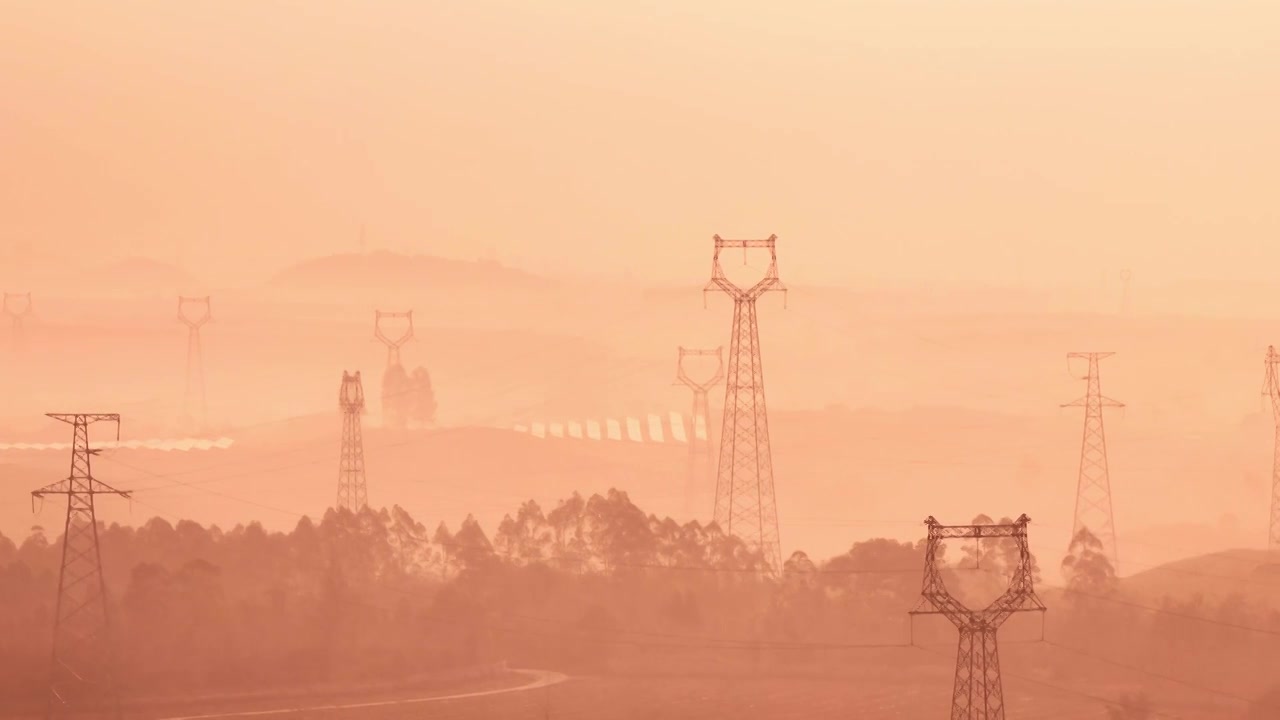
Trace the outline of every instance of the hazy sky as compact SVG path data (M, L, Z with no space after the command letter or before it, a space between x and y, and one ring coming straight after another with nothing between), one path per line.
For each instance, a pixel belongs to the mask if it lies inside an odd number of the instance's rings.
M711 235L782 237L783 276L798 282L937 280L1059 282L1129 265L1146 277L1179 279L1203 272L1227 280L1264 278L1280 260L1275 190L1280 186L1280 5L1272 0L1071 0L691 1L637 4L594 0L273 0L171 0L74 3L57 0L0 0L0 245L57 243L66 254L89 260L134 253L183 262L223 277L261 273L301 257L355 249L363 223L371 246L466 257L490 254L534 269L634 273L664 280L705 276Z

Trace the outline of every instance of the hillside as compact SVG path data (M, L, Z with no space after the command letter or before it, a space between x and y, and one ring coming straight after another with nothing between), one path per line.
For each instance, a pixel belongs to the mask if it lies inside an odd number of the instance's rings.
M1166 597L1178 600L1189 600L1201 595L1207 604L1215 604L1232 595L1239 594L1252 603L1280 608L1280 554L1262 550L1234 549L1201 555L1171 562L1148 569L1123 579L1122 589L1140 602L1157 603Z
M925 515L960 524L980 513L1014 516L1025 511L1033 520L1033 546L1048 573L1054 574L1069 537L1076 467L1078 418L1039 419L964 410L928 407L900 412L838 409L772 413L773 458L784 549L827 555L843 551L853 540L871 537L919 539ZM528 498L549 506L575 492L590 493L620 487L651 512L684 519L688 447L671 437L596 441L568 437L568 424L647 417L601 413L536 417L546 436L476 425L398 432L380 427L376 412L365 419L365 446L370 502L378 507L397 503L431 526L442 520L454 523L470 512L488 529ZM230 526L256 519L274 527L290 527L301 513L316 516L333 503L340 425L337 410L258 424L226 432L235 442L229 449L170 453L122 448L105 453L94 465L103 481L138 491L132 513L127 503L106 502L105 517L131 524L156 513ZM1185 442L1173 453L1167 440L1118 425L1112 433L1119 451L1113 465L1117 520L1121 528L1122 570L1126 576L1222 545L1216 537L1181 534L1182 542L1161 542L1161 527L1201 515L1209 519L1239 515L1266 489L1250 484L1220 485L1213 503L1200 498L1152 509L1146 499L1171 482L1190 486L1222 468L1231 456L1214 437L1203 444ZM32 522L25 492L40 479L51 481L66 474L65 452L11 451L0 456L15 469L0 476L0 485L14 502L0 512L0 530L20 532ZM1264 537L1264 528L1243 521L1236 537ZM66 441L52 423L38 434L40 440ZM559 423L565 437L552 437L552 423ZM697 502L698 514L709 514L708 502ZM140 437L127 429L125 439Z

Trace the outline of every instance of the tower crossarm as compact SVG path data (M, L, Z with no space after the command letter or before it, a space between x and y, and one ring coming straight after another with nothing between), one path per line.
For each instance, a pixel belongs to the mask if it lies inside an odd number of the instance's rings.
M71 479L64 479L46 486L37 490L31 491L31 495L35 498L42 498L48 495L60 495L79 494L102 495L107 494L120 496L126 498L132 498L132 492L116 489L99 480L95 479L84 488L74 487Z
M88 465L81 466L73 453L73 464L68 477L30 492L33 498L42 498L47 495L64 494L112 494L131 498L131 492L118 490L90 476ZM87 447L87 426L99 422L114 422L116 426L116 441L120 439L120 415L113 413L46 413L47 417L75 426L77 430L74 450L87 455L96 455L99 450Z
M388 312L375 310L375 337L391 349L398 349L414 337L413 310L402 312ZM392 336L383 331L383 320L405 320L408 324L399 336Z
M69 424L75 425L78 421L87 424L92 424L103 421L116 423L117 435L117 439L119 439L119 433L120 415L115 413L96 413L84 414L62 413L46 413L47 417Z
M31 315L33 311L31 292L18 293L10 292L3 293L3 313L7 316L17 319Z
M193 297L179 296L178 301L178 319L189 327L198 328L212 321L211 312L210 296ZM196 310L199 314L191 314Z
M720 382L724 377L723 347L718 347L714 349L690 349L678 346L677 379L677 384L682 384L697 392L706 392ZM690 377L684 367L684 361L685 357L715 357L717 361L717 367L711 378L703 381L697 381Z
M1104 407L1123 408L1127 406L1123 403L1101 395L1098 400L1098 407ZM1088 396L1077 399L1068 403L1063 403L1059 405L1060 408L1077 407L1088 407L1089 403Z
M707 292L722 291L735 300L754 301L767 292L776 291L783 292L785 297L787 289L782 283L778 275L776 248L776 234L764 239L738 240L724 239L715 234L712 276L704 290L704 299ZM727 248L731 249L742 248L745 262L746 250L755 248L766 249L770 252L770 262L764 277L749 288L741 288L731 281L724 272L720 258L722 250Z
M925 522L929 529L926 553L926 564L920 601L910 615L942 614L959 627L971 626L975 623L998 628L1012 613L1042 611L1046 608L1035 593L1031 571L1033 562L1029 549L1027 529L1030 519L1024 514L1011 524L987 525L942 525L930 516ZM1003 594L982 610L970 610L954 597L946 586L937 559L937 549L944 539L991 539L1012 537L1019 547L1019 561L1010 584Z
M358 413L364 410L364 397L360 372L350 373L344 371L339 394L339 408L345 412L354 412Z

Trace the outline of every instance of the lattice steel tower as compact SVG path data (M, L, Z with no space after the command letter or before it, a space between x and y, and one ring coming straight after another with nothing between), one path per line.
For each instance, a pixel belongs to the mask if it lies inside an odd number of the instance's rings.
M713 442L711 431L709 404L709 391L724 378L723 348L719 347L713 350L678 347L677 379L675 384L686 386L692 391L693 398L691 418L691 433L688 439L689 451L689 462L685 493L685 513L691 517L696 511L696 498L703 481L710 479ZM710 379L698 381L689 376L684 366L685 357L715 357L717 362L716 370Z
M11 319L11 341L13 352L20 352L24 347L24 320L33 313L31 292L21 293L4 292L3 297L3 314Z
M1088 361L1087 387L1085 396L1060 407L1084 407L1085 413L1072 537L1073 541L1081 529L1087 527L1103 544L1104 552L1115 570L1119 571L1116 533L1113 513L1103 415L1103 407L1123 408L1124 404L1101 395L1099 361L1114 354L1110 352L1090 353L1068 353L1068 359L1084 359Z
M1268 346L1264 363L1265 371L1262 394L1271 398L1275 428L1275 443L1273 453L1273 465L1268 547L1273 550L1280 549L1280 375L1277 371L1277 367L1280 363L1280 355L1273 346Z
M786 291L778 276L776 253L776 234L762 240L727 240L715 235L711 281L704 287L704 294L718 289L734 300L734 306L716 488L714 519L723 531L740 537L759 548L774 570L781 571L781 552L757 316L756 301L768 291ZM720 262L721 251L727 248L742 248L745 256L748 248L768 249L770 262L764 277L749 288L740 288L726 277Z
M32 492L33 499L50 495L67 495L67 504L50 670L47 717L51 718L75 711L92 709L120 718L120 707L113 666L115 660L111 635L109 605L102 570L95 510L95 495L111 494L129 497L130 493L117 490L91 477L91 457L98 451L89 447L88 426L99 421L115 422L119 440L119 414L48 414L51 418L73 425L74 433L70 473L67 478Z
M339 405L343 415L343 425L336 508L345 508L357 512L367 505L367 494L362 437L361 416L365 406L360 371L350 374L344 371L339 394Z
M1029 549L1027 533L1028 518L1024 513L1013 524L944 526L931 516L925 520L928 535L921 600L910 615L941 614L956 626L959 636L951 715L951 720L1004 720L1005 714L997 638L999 628L1012 614L1020 612L1045 612L1045 607L1034 591L1033 561ZM1007 590L983 610L971 610L951 595L944 583L938 557L940 544L947 539L1007 539L1014 540L1018 549L1018 561Z
M202 430L207 424L206 392L200 330L204 325L212 320L211 313L210 297L184 297L180 296L178 300L178 319L188 327L188 337L183 417L188 424L197 422ZM189 314L189 309L193 309L197 314Z

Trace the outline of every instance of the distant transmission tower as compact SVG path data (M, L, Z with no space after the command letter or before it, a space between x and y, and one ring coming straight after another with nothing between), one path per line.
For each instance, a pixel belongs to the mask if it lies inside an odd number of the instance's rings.
M925 520L928 535L921 600L910 615L939 614L946 616L958 629L959 637L951 716L951 720L1005 720L1005 713L997 639L998 628L1015 612L1045 612L1045 607L1034 590L1033 562L1029 549L1027 530L1029 519L1024 513L1011 525L989 525L943 526L931 516ZM971 610L951 595L944 583L938 557L942 543L950 539L974 539L980 543L987 538L1012 538L1018 547L1018 559L1008 590L983 610Z
M210 297L180 297L178 301L178 317L188 328L188 339L184 403L184 419L188 424L196 421L198 411L199 428L203 429L207 423L206 395L200 330L202 326L211 321L211 312ZM188 308L194 308L200 313L195 315L188 314Z
M386 312L375 310L375 337L387 347L388 351L386 367L390 368L401 365L400 348L414 337L412 310L404 312ZM407 328L397 337L393 337L383 333L383 319L390 320L402 319L407 321Z
M361 422L360 417L365 407L360 371L350 374L344 371L339 394L339 405L343 415L343 429L339 467L339 477L336 508L357 512L367 505L367 496Z
M407 402L412 397L408 395L410 383L401 363L401 347L414 337L412 310L404 312L386 312L375 310L375 337L387 347L387 358L381 390L381 410L384 426L404 429L408 418ZM401 333L397 336L388 335L383 329L384 320L403 320L407 323Z
M1269 540L1268 545L1271 550L1280 549L1280 375L1277 371L1277 367L1280 363L1280 355L1273 346L1268 346L1265 362L1265 372L1262 393L1271 399L1275 426L1275 441L1273 456L1272 493L1270 507Z
M725 533L738 535L759 548L775 571L781 570L781 552L758 326L756 301L768 291L787 292L778 277L775 234L764 240L726 240L715 234L712 276L703 293L718 289L733 299L734 306L714 510L714 520ZM720 262L721 251L726 248L742 248L745 255L748 248L768 249L771 262L764 277L749 288L739 288L726 277Z
M722 347L711 350L678 348L677 383L691 389L693 396L691 420L692 432L688 439L689 451L689 464L685 492L685 514L691 516L696 512L695 501L703 481L709 479L713 444L710 427L709 390L724 378L724 365ZM715 357L717 361L716 371L711 378L703 381L695 381L687 373L684 367L685 357Z
M22 293L14 293L4 292L3 297L3 314L11 319L11 341L14 352L20 352L24 347L24 319L32 314L32 297L30 292Z
M1101 395L1099 361L1114 354L1110 352L1096 353L1068 353L1068 359L1084 359L1088 361L1087 387L1085 396L1060 407L1085 407L1085 413L1072 537L1072 542L1082 528L1087 528L1102 542L1105 554L1110 560L1115 570L1119 571L1116 533L1112 503L1103 415L1103 407L1123 408L1123 404Z
M120 708L113 668L114 662L106 588L101 565L94 495L113 494L129 498L130 493L116 490L92 477L90 458L98 451L89 447L88 425L100 421L115 422L119 440L119 414L48 414L51 418L73 425L74 435L70 475L65 479L32 492L33 498L43 498L47 495L66 495L68 502L64 533L50 672L47 717L51 718L77 710L93 709L120 718Z

